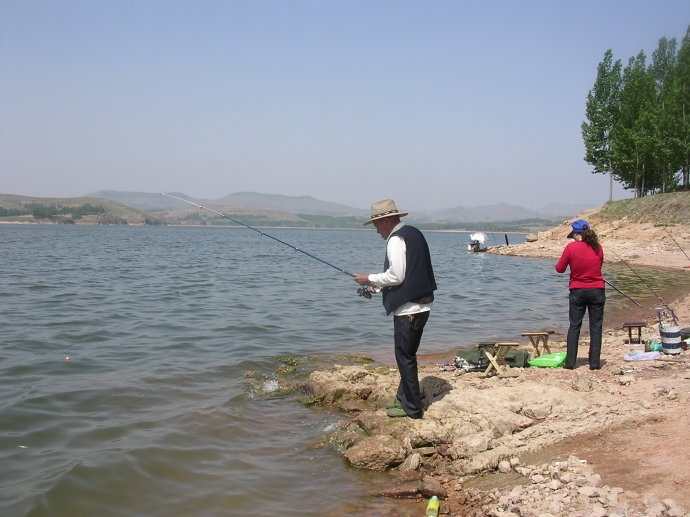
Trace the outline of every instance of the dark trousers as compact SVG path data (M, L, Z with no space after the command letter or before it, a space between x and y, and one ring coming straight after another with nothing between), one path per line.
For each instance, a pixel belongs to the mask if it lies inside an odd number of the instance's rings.
M567 354L565 368L573 369L576 364L580 331L585 311L588 311L590 334L589 365L593 370L601 367L600 358L602 335L602 328L605 300L605 290L602 288L570 289L569 302L569 316L570 324L567 337Z
M416 354L422 337L424 327L429 317L430 311L405 316L394 316L394 327L395 355L398 368L401 378L397 393L397 398L405 412L412 418L420 418L424 415L418 377L418 370Z

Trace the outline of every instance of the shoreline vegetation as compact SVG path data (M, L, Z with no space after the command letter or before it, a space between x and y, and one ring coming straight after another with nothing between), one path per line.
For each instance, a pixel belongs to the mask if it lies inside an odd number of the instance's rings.
M322 445L336 449L353 468L387 472L387 484L372 491L378 502L361 503L383 508L382 515L397 515L396 510L408 504L410 511L423 512L425 498L437 495L450 515L511 517L516 516L690 516L690 493L682 489L690 485L690 442L684 437L690 427L690 351L649 361L625 362L624 355L641 346L627 344L627 332L620 329L621 319L609 323L604 332L602 350L603 370L591 371L586 367L587 337L582 337L577 369L512 368L507 375L484 377L479 373L462 373L437 362L454 357L454 351L420 358L419 377L427 410L423 420L387 418L384 407L394 397L399 377L396 368L380 363L338 364L314 370L300 388L306 393L303 404L341 411L343 419L336 429L324 435ZM599 234L608 260L673 269L679 274L690 274L689 262L678 246L690 248L690 227L676 220L690 199L690 192L654 196L655 207L646 214L642 204L653 198L631 200L584 214ZM538 234L536 241L518 245L493 247L489 252L515 256L557 257L566 243L566 223ZM690 322L690 291L675 289L672 305L683 327ZM653 310L644 314L643 341L659 337ZM554 335L549 341L552 352L566 350L564 336ZM661 210L674 205L675 214ZM527 340L520 347L532 352Z

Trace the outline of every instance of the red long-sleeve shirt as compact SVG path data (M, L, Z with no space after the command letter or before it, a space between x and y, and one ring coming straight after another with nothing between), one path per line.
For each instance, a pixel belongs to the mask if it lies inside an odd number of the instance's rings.
M583 241L573 241L566 246L561 257L555 265L556 272L564 273L567 267L570 266L570 281L569 286L571 289L584 288L604 288L604 281L601 270L604 258L603 248L600 247L598 251L593 250L592 247Z

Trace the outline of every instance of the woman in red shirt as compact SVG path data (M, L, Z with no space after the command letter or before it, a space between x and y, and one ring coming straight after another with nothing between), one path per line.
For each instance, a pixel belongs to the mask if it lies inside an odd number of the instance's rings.
M565 247L561 257L555 266L556 272L563 273L570 265L570 273L569 316L570 324L567 337L567 354L564 368L574 369L576 364L579 338L581 326L585 311L588 311L590 331L589 369L596 370L601 368L600 357L602 334L602 328L605 299L604 281L601 270L604 258L603 250L594 231L590 227L588 222L580 219L572 223L572 230L567 237L575 239Z

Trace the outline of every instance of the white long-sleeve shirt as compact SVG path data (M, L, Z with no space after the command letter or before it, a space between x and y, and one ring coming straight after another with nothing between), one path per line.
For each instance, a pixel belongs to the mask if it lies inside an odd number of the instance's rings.
M390 287L402 284L405 278L406 270L406 245L404 239L396 235L391 235L404 226L402 222L393 228L387 240L387 245L386 250L389 266L387 270L382 273L368 274L368 280L373 286L380 289L386 287ZM431 303L425 304L421 304L413 302L409 302L404 304L394 311L394 316L401 316L425 312L431 310Z

